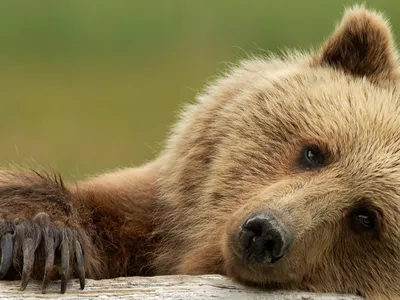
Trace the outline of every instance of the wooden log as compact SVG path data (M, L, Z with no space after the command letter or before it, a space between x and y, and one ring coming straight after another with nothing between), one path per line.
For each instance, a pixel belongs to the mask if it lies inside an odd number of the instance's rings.
M246 287L231 281L230 279L217 275L205 275L201 276L168 276L146 277L136 277L120 278L105 280L86 280L86 287L83 291L79 289L79 283L76 279L70 281L66 294L59 294L60 282L56 281L51 283L48 288L47 294L41 294L41 281L31 281L25 291L19 291L19 282L15 281L0 281L0 299L76 299L124 299L157 300L161 299L166 300L170 299L181 300L230 299L228 300L274 300L358 300L363 299L356 296L346 295L322 294L316 294L303 292L283 291L269 291Z

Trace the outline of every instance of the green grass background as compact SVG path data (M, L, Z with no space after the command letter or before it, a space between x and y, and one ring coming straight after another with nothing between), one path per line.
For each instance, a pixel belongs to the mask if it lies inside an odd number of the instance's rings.
M289 47L304 49L318 46L331 32L335 23L340 19L345 6L351 5L355 1L338 1L304 0L300 1L222 0L189 0L73 1L14 1L0 1L0 135L1 139L0 156L3 164L14 163L26 166L40 165L60 171L67 179L77 178L115 168L141 164L155 157L162 146L165 136L183 105L192 100L207 81L227 67L226 62L235 62L250 53L263 53L262 49L275 51ZM386 0L366 1L367 6L383 11L391 20L395 33L400 34L400 2Z

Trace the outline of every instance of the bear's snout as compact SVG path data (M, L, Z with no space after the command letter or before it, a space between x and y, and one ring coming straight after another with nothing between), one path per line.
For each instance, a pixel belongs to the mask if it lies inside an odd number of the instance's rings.
M288 230L283 226L273 214L263 212L259 213L254 213L248 217L241 227L241 230L239 234L239 240L242 247L245 261L249 263L264 263L271 264L276 262L282 258L287 254L292 242L292 237Z

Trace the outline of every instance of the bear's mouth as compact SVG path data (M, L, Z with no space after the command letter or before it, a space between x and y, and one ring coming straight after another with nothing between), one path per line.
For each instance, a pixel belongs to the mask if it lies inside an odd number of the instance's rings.
M241 270L245 269L251 272L256 274L265 273L269 273L276 269L275 264L276 266L277 262L265 263L258 261L254 254L242 247L237 234L231 234L230 236L229 243L228 247L230 255L231 256L229 260L234 266L235 264L235 269ZM249 245L250 247L253 241L249 241Z

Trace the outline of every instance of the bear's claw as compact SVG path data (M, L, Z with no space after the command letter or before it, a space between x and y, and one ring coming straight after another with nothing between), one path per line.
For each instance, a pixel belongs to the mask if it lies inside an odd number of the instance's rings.
M42 292L45 293L48 285L54 274L55 261L60 261L59 266L59 274L61 278L61 293L65 293L71 273L71 258L75 258L74 270L77 274L80 281L80 286L83 290L85 286L85 262L84 255L78 233L75 229L66 228L52 223L48 214L42 212L37 214L32 220L16 220L12 222L0 219L1 254L0 269L0 280L4 278L8 273L13 263L16 268L21 257L23 262L22 266L21 283L20 290L24 290L33 276L35 262L35 258L39 258L40 262L44 261Z
M0 267L0 280L4 278L10 268L12 263L13 245L12 235L9 233L7 233L1 237L1 245L2 253Z

